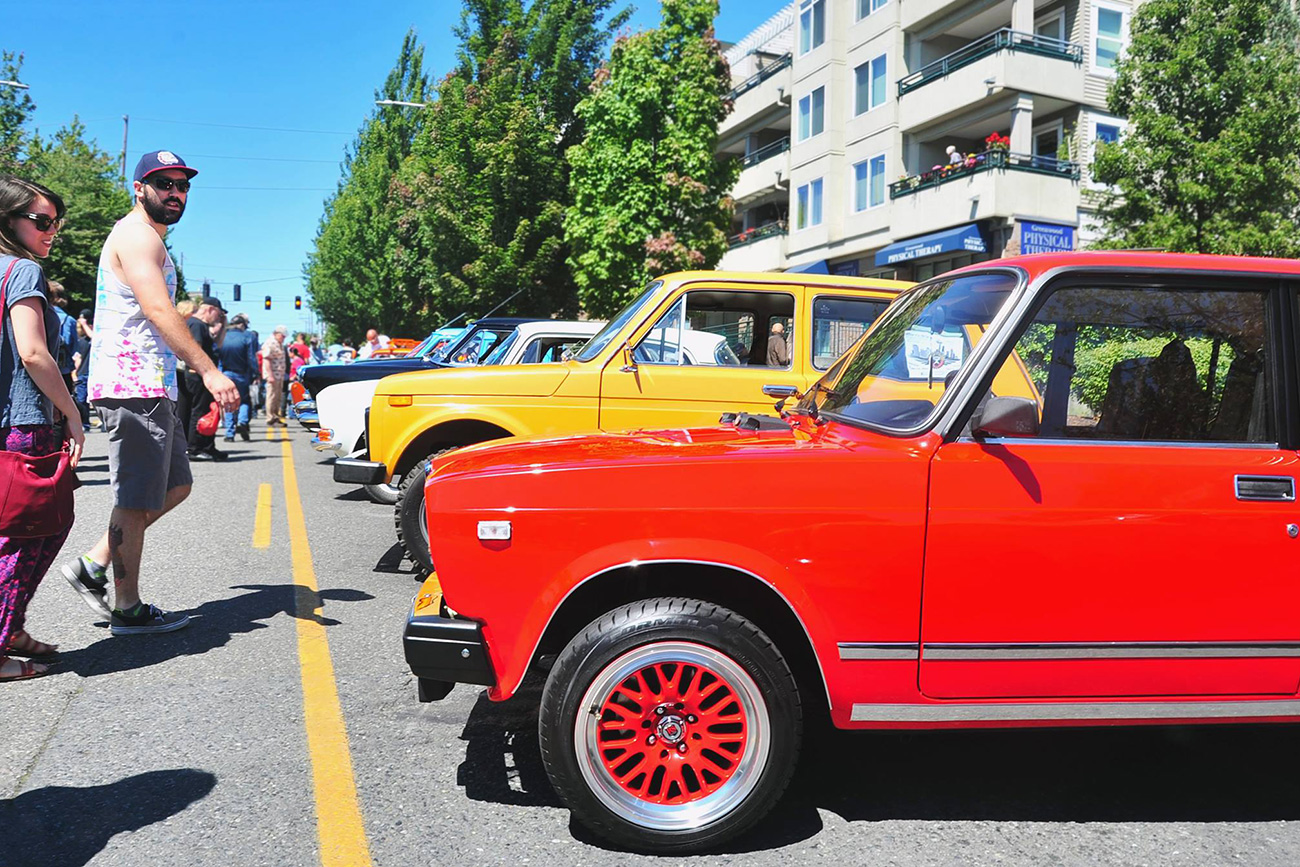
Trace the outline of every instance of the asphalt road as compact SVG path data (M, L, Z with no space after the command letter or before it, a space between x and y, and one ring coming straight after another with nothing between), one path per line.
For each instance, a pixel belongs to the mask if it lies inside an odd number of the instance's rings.
M572 822L546 780L536 746L535 689L506 704L491 704L480 689L461 685L441 703L418 704L399 636L418 578L395 558L392 512L337 484L299 427L290 430L293 473L286 473L283 445L257 424L253 443L228 445L230 462L196 464L194 495L149 532L141 585L146 600L195 614L191 627L171 635L112 638L53 569L28 612L32 635L62 645L57 675L0 686L0 865L365 865L622 865L660 861L607 849ZM1300 864L1300 754L1295 726L1227 726L1201 729L1158 728L936 733L810 733L793 789L760 828L718 855L677 860L700 864L1007 865L1288 865ZM77 520L64 554L80 553L105 526L109 507L104 437L90 434ZM324 705L303 696L336 689L347 738L309 738ZM320 843L318 814L330 833L347 835L348 794L354 785L360 816L351 850ZM259 489L270 485L270 536L264 548L254 546ZM293 481L299 492L306 539L294 539Z

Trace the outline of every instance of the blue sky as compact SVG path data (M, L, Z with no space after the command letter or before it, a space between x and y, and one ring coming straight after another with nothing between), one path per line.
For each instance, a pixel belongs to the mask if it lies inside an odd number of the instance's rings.
M128 174L143 151L169 148L199 170L186 214L170 238L194 290L207 277L228 309L248 311L256 328L266 335L276 323L306 329L309 313L300 272L320 218L324 198L335 188L344 149L373 105L373 93L393 65L405 30L415 26L426 48L425 63L436 79L449 70L456 46L450 30L459 18L460 3L449 0L379 0L365 4L290 0L212 0L163 4L130 0L61 0L41 3L5 3L0 48L25 54L21 76L37 106L33 124L48 135L78 115L104 151L120 153L124 115L129 115ZM781 0L722 0L716 32L723 41L736 41L785 5ZM644 29L658 23L659 3L643 0L637 6L631 29ZM234 305L230 288L235 281L243 286L243 302ZM293 311L294 295L304 295L304 311ZM263 296L273 297L272 311L263 311Z

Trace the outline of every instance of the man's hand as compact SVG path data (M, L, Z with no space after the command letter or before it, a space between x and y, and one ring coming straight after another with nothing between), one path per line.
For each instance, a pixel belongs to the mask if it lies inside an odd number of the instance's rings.
M64 422L64 429L70 460L70 466L74 469L79 465L84 446L84 435L79 417L70 419L65 417Z
M239 405L239 397L237 389L233 382L219 370L211 369L204 374L202 378L204 385L221 407L223 411L233 411Z

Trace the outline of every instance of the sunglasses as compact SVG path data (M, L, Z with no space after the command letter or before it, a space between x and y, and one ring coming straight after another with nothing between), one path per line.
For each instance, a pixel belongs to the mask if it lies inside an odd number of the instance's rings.
M190 181L185 179L160 178L149 178L146 182L157 190L163 192L170 191L174 188L181 193L188 193L191 187Z
M62 225L63 220L43 214L29 213L16 213L12 216L29 220L33 222L38 231L43 232L47 232L51 230L57 231Z

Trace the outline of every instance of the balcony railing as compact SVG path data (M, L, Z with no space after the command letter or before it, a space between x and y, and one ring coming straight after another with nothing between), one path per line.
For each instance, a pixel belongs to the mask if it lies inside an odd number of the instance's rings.
M898 81L898 93L900 97L908 92L949 74L982 58L1004 50L1018 51L1063 59L1081 65L1083 58L1083 47L1078 44L1043 36L1006 29L1001 29L981 38L903 78Z
M742 167L746 169L789 150L790 146L790 139L788 136L771 143L743 156L742 161Z
M1022 171L1078 180L1080 175L1079 165L1075 162L1038 155L1014 153L999 148L967 156L962 163L940 167L918 175L908 176L890 184L890 198L894 199L965 177L994 169Z
M787 222L783 220L773 222L745 230L728 238L728 248L734 248L746 245L768 237L788 234Z
M788 53L776 59L758 72L735 87L728 95L729 99L734 100L742 94L754 88L783 69L788 68L792 62L792 55Z

